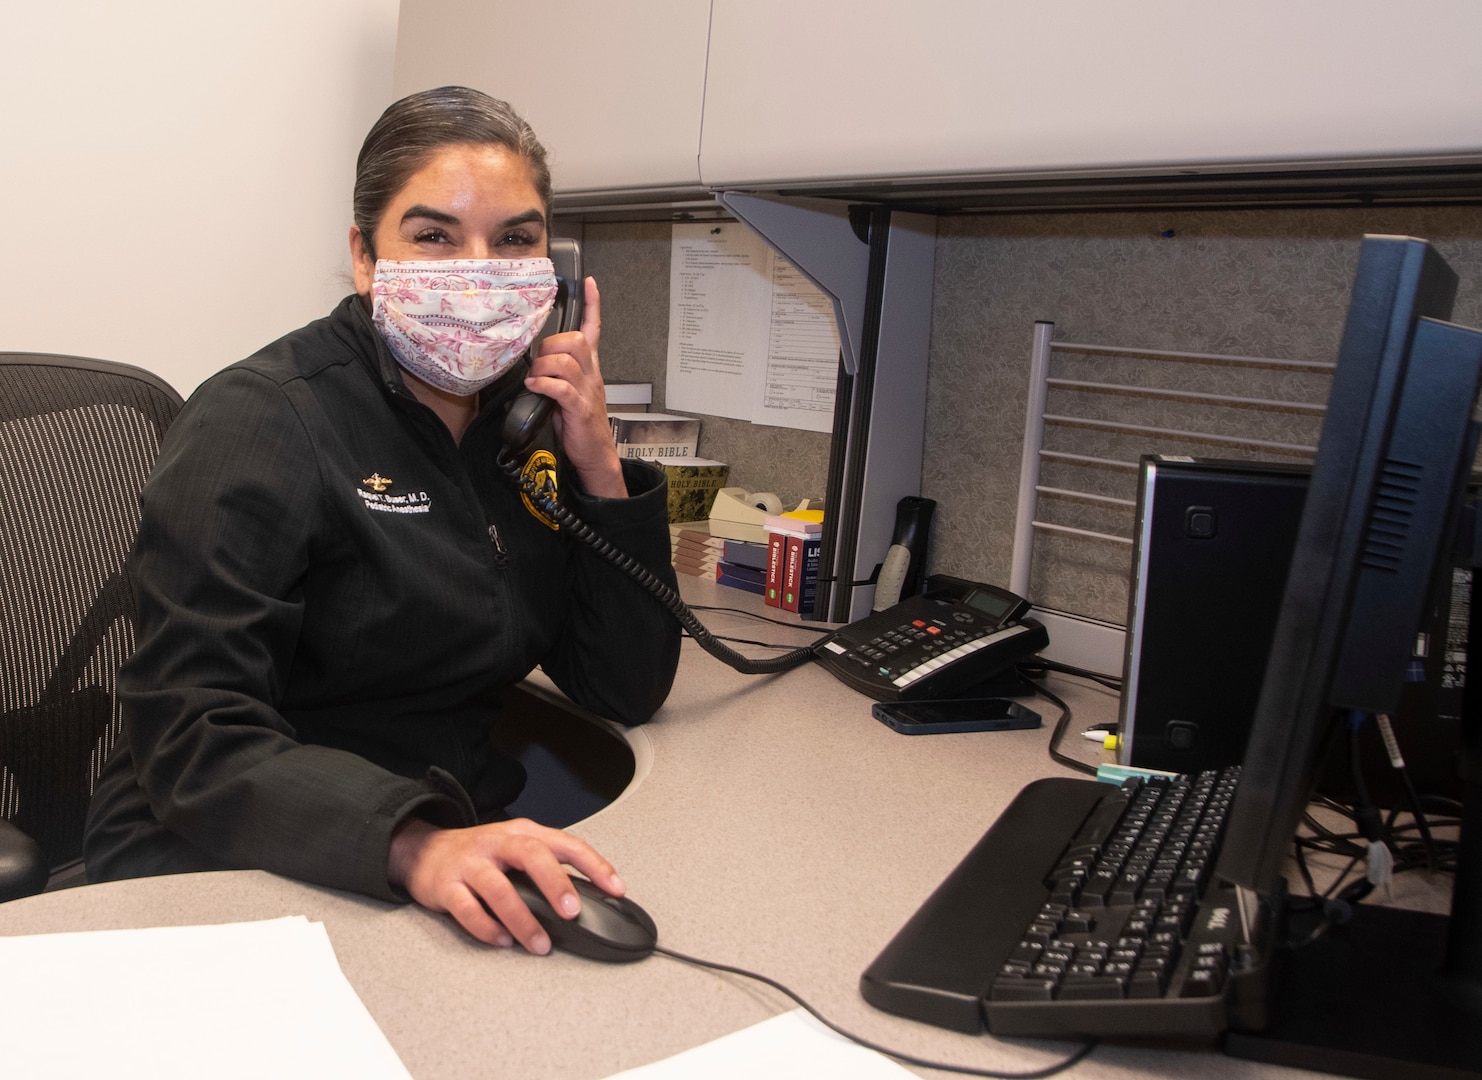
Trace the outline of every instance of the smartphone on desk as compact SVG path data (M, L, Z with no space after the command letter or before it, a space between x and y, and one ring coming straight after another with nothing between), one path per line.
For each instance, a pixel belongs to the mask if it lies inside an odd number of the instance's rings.
M1042 721L1040 714L1009 698L983 698L950 700L877 702L872 707L872 715L901 734L930 734L954 732L995 731L1041 727Z

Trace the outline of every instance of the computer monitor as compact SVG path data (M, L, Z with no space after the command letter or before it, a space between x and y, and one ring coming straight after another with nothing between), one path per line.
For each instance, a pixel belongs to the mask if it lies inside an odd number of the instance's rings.
M1279 895L1276 883L1309 799L1320 746L1337 719L1351 710L1388 713L1397 705L1436 567L1450 549L1476 445L1475 407L1482 364L1482 333L1447 324L1458 278L1427 242L1409 237L1370 236L1364 240L1310 484L1217 874L1243 888L1244 918ZM1423 939L1447 941L1444 916L1401 920L1405 926L1371 936L1357 931L1372 918L1369 911L1313 951L1296 950L1283 958L1297 998L1276 993L1264 1036L1233 1035L1226 1050L1245 1056L1357 1075L1420 1075L1451 1076L1456 1053L1433 1028L1451 1010L1474 1030L1482 1020L1482 963L1475 934L1450 936L1464 956L1395 956L1396 951L1427 952ZM1482 923L1475 897L1453 911L1452 922ZM1372 958L1384 974L1367 983L1353 965ZM1321 1033L1324 1012L1339 1031ZM1431 1015L1403 1015L1403 1009L1417 1005ZM1458 866L1458 897L1469 872ZM1330 1008L1317 1004L1322 992L1331 995Z

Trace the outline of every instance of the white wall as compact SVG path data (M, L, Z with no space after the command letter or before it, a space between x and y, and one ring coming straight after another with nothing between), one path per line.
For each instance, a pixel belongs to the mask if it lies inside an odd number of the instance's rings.
M210 374L326 311L349 290L347 237L355 153L372 121L390 101L398 6L396 0L262 0L233 4L187 0L67 0L0 0L0 319L0 349L66 353L119 360L151 369L186 395Z

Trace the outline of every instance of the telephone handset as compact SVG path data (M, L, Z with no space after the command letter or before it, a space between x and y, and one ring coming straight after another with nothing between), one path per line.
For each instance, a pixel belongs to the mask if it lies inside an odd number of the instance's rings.
M844 683L879 701L912 701L958 697L1048 645L1048 633L1038 621L1025 617L1031 606L1027 600L999 587L947 577L929 579L926 591L833 632L813 648L817 660Z
M580 329L583 314L584 286L580 248L576 241L569 238L554 237L549 240L548 255L554 265L558 291L553 308L544 328L531 345L532 355L538 343L553 334ZM549 397L526 390L513 400L506 415L502 431L502 441L512 454L518 454L528 448L545 423L555 403Z

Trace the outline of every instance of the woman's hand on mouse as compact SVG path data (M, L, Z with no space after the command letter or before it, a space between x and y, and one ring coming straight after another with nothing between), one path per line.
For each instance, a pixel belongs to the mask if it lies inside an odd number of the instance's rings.
M526 388L551 398L557 405L554 424L567 459L578 472L589 494L606 497L626 497L627 493L607 416L605 392L598 359L598 343L600 336L600 296L594 278L584 278L584 303L581 330L551 335L540 343L525 382Z
M508 946L517 940L531 953L549 953L552 942L502 871L508 868L524 871L559 913L572 918L580 911L580 901L562 864L573 866L611 895L622 896L625 888L610 863L586 843L573 835L523 819L459 829L443 829L419 819L410 819L393 835L388 862L388 879L427 909L450 914L474 937L491 945Z

